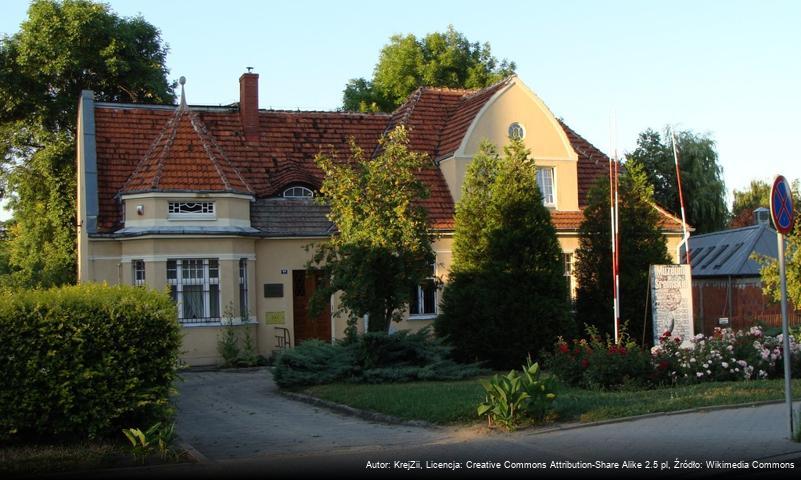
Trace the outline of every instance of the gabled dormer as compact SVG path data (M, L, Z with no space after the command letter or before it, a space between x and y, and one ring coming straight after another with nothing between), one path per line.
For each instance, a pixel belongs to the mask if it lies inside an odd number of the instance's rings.
M545 205L555 210L566 211L579 211L577 162L579 158L563 128L542 100L518 78L514 76L504 81L482 90L464 96L453 110L442 134L438 150L439 164L455 203L460 199L462 183L469 163L484 139L501 148L513 137L521 138L531 153L538 168L538 180Z
M250 230L250 203L255 199L253 190L208 131L198 114L188 107L182 91L182 101L117 195L123 212L123 228L117 233L159 233L174 230L186 233L196 229L200 234L206 231L231 232Z

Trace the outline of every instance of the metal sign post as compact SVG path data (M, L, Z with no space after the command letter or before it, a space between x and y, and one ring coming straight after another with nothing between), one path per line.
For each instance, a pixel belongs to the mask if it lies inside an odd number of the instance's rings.
M785 398L789 415L789 432L791 440L794 434L791 383L791 356L789 338L789 329L787 313L784 236L792 231L794 220L793 200L789 182L779 174L774 181L770 197L770 208L772 219L777 230L779 275L781 288L781 300L784 372L785 386Z

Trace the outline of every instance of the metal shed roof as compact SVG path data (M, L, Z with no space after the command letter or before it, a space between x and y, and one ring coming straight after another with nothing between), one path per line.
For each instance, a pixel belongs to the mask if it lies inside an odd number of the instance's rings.
M763 224L693 236L689 240L691 265L693 277L746 276L760 276L760 265L750 257L754 253L770 257L777 258L778 252L776 231L764 224ZM683 246L681 252L682 262L686 257L685 250Z

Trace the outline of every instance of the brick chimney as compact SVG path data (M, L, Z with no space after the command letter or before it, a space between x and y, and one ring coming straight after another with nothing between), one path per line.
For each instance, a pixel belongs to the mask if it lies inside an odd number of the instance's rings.
M241 75L239 80L240 84L240 102L239 104L241 121L244 129L244 134L247 140L252 142L258 140L259 132L258 103L258 74L248 72Z

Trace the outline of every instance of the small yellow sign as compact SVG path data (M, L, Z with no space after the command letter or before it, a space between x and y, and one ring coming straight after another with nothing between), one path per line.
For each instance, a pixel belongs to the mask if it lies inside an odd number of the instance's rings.
M285 322L285 311L278 311L276 312L265 312L265 324L270 325L283 325Z

